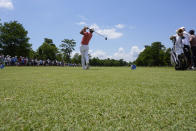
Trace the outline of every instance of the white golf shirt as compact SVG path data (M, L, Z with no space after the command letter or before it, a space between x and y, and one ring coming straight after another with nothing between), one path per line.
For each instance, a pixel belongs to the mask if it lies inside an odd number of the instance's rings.
M179 55L183 53L183 48L184 46L183 41L181 37L177 35L176 37L175 50L176 54Z
M190 45L190 36L185 30L183 33L183 36L186 38L182 39L182 43L185 45L191 46Z

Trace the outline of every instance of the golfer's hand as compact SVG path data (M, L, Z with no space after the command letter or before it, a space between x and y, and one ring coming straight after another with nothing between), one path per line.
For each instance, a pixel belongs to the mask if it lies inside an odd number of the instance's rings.
M85 29L89 29L86 25L84 28Z

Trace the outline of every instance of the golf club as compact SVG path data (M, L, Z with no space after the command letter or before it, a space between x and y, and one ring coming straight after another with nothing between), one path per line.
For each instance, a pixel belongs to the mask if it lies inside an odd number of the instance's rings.
M95 31L94 32L100 36L104 37L105 39L106 41L107 39L108 38L103 35Z

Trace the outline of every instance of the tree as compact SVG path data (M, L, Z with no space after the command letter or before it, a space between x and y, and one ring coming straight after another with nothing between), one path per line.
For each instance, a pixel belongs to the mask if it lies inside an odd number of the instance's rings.
M1 41L0 44L0 56L2 52L3 54L2 50L3 52ZM0 20L0 37L1 35L1 30L2 26L1 19Z
M170 61L169 57L170 55L169 50L165 50L167 49L160 43L162 42L155 42L150 45L152 46L145 46L145 47L144 51L140 53L138 57L134 63L140 66L163 66L168 65L169 60Z
M27 32L21 24L16 21L6 22L2 25L1 23L0 28L0 47L4 55L19 56L23 56L25 57L30 55L31 46L32 46L29 42L29 37L27 37L28 32Z
M81 63L81 55L78 54L80 53L75 53L71 61L73 61L71 62L77 64Z
M62 42L61 46L60 44L61 52L63 53L65 61L70 62L71 60L71 55L72 51L76 50L73 48L77 45L76 44L75 40L71 39L72 40L66 39L65 38Z
M151 49L152 61L152 65L155 66L159 66L164 65L164 55L165 49L164 45L161 44L161 42L154 42L153 44L152 42Z
M171 52L171 48L168 48L165 53L164 58L165 63L167 66L171 66L170 58Z
M119 60L119 64L120 66L124 66L128 63L126 62L122 59Z
M36 59L38 56L37 52L33 51L35 50L31 50L30 49L29 58L34 59Z
M57 53L56 57L57 61L62 61L63 59L63 53L62 55L59 51L59 53Z
M150 66L150 65L152 62L151 47L149 46L145 46L145 50L139 54L139 55L135 62L137 65L144 66Z
M39 47L37 51L39 59L45 60L49 59L51 60L55 60L58 52L58 50L55 44L54 44L52 39L45 38L43 44Z
M93 57L95 58L93 58L89 60L90 64L90 65L95 66L99 65L98 64L98 60L100 59Z

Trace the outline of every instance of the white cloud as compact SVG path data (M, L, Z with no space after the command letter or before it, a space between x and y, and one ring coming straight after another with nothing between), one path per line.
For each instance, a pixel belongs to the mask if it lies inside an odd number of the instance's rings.
M140 49L136 46L133 46L130 51L130 55L133 59L134 60L137 58L140 53L141 52L145 49L143 48L144 49Z
M129 54L126 54L125 50L123 50L125 49L121 47L121 49L120 47L116 53L114 53L113 58L118 60L121 59L127 60L129 56Z
M108 58L115 59L117 60L122 59L126 61L132 61L136 60L139 54L139 53L143 51L143 49L139 49L139 47L137 46L132 46L129 52L127 52L123 49L125 48L120 47L117 52L116 52L111 56L107 55L107 53L101 50L94 50L96 51L90 50L89 53L91 54L92 58L94 57L98 57L100 59L104 59Z
M117 52L115 54L114 52L113 58L116 59L124 59L126 61L132 61L136 60L139 54L139 53L143 51L143 49L139 49L139 47L137 46L132 46L129 52L125 52L124 48L119 48Z
M116 32L116 29L111 28L113 29L108 29L98 30L98 33L102 34L108 37L108 39L115 39L119 38L123 36L123 34L119 32Z
M108 29L102 29L96 24L94 24L90 26L90 28L94 28L96 32L97 32L105 36L109 39L116 39L121 37L124 35L120 32L117 32L116 29L112 28Z
M14 8L13 4L11 0L0 0L0 8L3 8L10 9L10 10Z
M99 50L94 51L90 50L89 53L91 54L92 58L96 57L94 58L98 57L100 59L106 59L110 57L108 56L107 56L106 52Z
M78 23L77 24L82 26L87 24L85 23L87 22L82 21Z
M119 29L122 29L126 26L122 24L118 24L114 26Z

